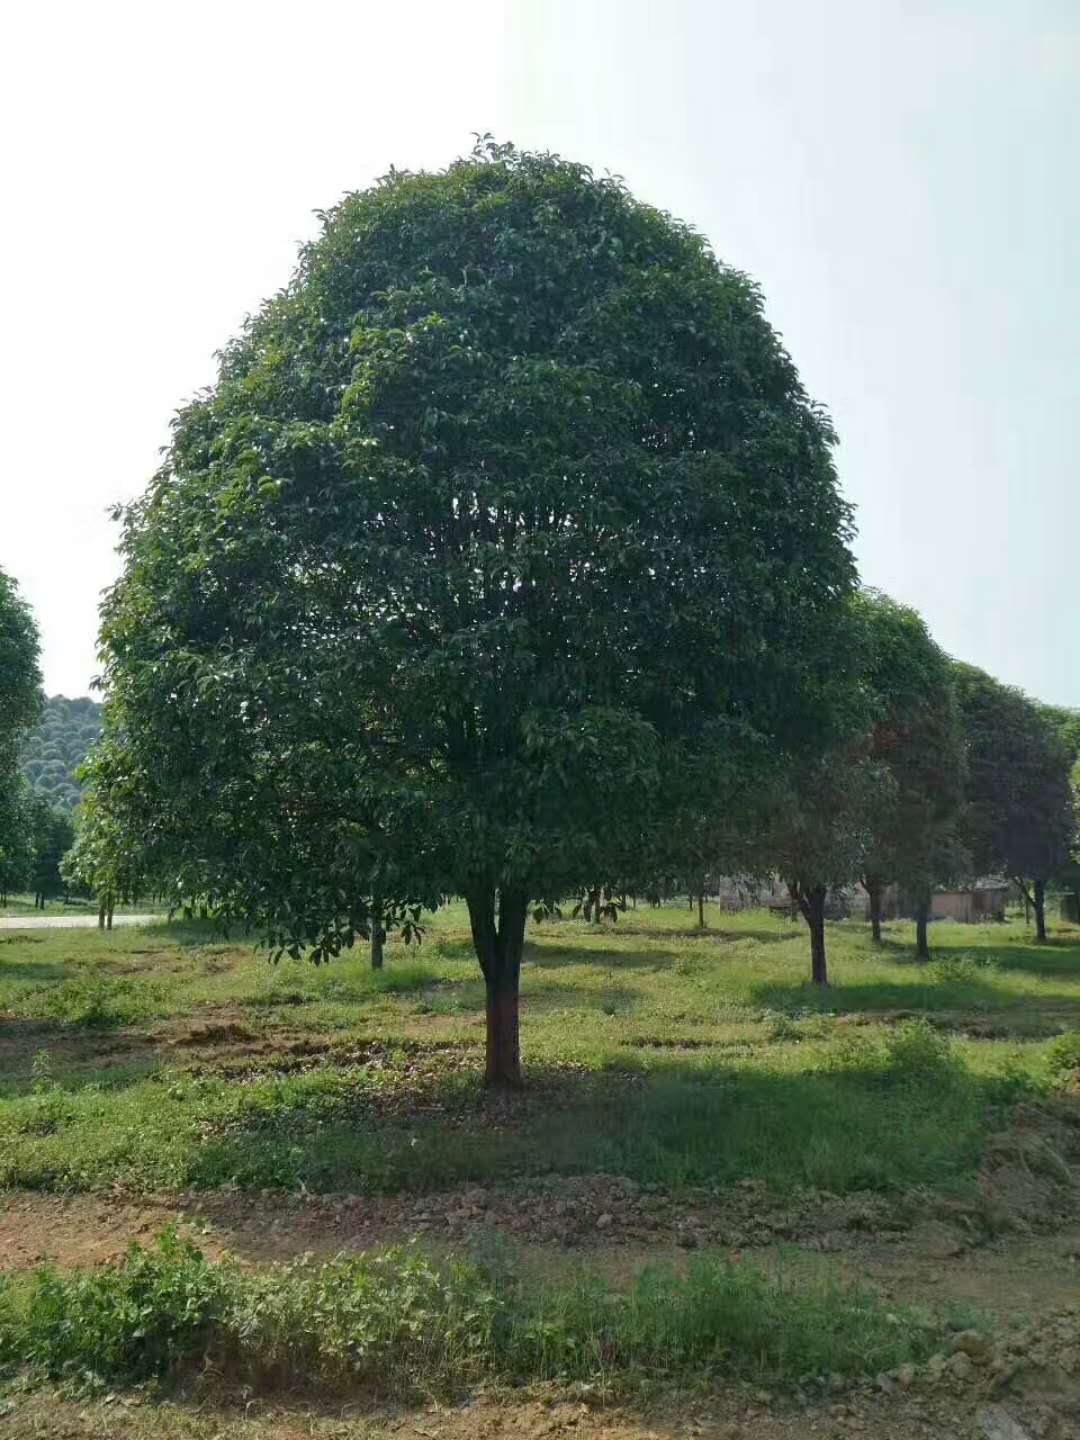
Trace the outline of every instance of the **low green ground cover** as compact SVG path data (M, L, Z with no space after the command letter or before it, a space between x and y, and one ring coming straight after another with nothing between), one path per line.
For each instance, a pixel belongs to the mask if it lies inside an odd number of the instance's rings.
M173 1189L224 1184L357 1192L412 1190L554 1172L607 1171L673 1187L722 1185L752 1175L780 1191L808 1184L837 1192L926 1184L957 1191L973 1185L985 1138L1014 1099L1052 1089L1068 1074L1069 1035L1080 1030L1080 931L1060 930L1041 946L1022 925L933 927L934 961L915 961L909 926L891 926L877 951L862 924L830 925L832 986L822 994L810 985L804 929L767 913L708 914L709 930L695 932L689 912L673 907L632 911L616 926L557 920L531 930L523 974L522 1040L531 1084L519 1101L493 1101L480 1086L483 1034L482 989L460 905L434 916L421 947L389 946L386 969L373 973L360 952L317 969L298 961L269 966L265 953L192 924L112 931L0 932L0 1185L60 1189Z

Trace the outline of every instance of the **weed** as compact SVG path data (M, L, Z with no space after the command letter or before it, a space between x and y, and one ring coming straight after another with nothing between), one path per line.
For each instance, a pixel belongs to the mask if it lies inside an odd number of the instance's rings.
M10 1373L21 1365L28 1380L60 1381L84 1390L165 1377L204 1360L258 1389L289 1385L368 1389L408 1399L422 1392L448 1394L484 1380L597 1380L613 1391L633 1383L694 1376L738 1377L779 1384L875 1372L926 1356L938 1335L925 1317L899 1307L888 1310L869 1293L827 1277L793 1279L704 1254L682 1270L660 1265L641 1272L625 1290L612 1290L599 1271L583 1266L568 1277L536 1282L507 1260L438 1262L415 1247L322 1263L305 1259L252 1272L231 1262L211 1263L194 1247L167 1231L151 1250L133 1246L122 1260L90 1272L44 1268L0 1291L0 1359Z
M177 1365L197 1357L221 1315L227 1286L227 1271L210 1263L189 1243L166 1230L152 1250L132 1245L122 1262L98 1270L63 1272L49 1266L37 1270L27 1284L10 1284L0 1296L0 1356L17 1357L31 1373L92 1388L111 1381L137 1381L166 1374Z
M163 998L161 988L142 980L85 972L63 981L60 985L40 991L37 1013L90 1028L109 1028L133 1023L160 1012Z
M1047 1057L1048 1068L1054 1082L1060 1085L1072 1083L1080 1083L1080 1030L1073 1030L1062 1035L1050 1045Z
M899 1022L886 1036L884 1044L885 1057L891 1078L901 1082L928 1083L941 1083L958 1079L960 1067L949 1038L922 1018Z

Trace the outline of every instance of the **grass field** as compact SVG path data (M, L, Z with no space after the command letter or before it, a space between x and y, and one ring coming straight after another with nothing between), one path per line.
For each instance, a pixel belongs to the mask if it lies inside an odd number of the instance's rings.
M0 919L25 917L34 918L43 915L47 917L87 915L98 915L98 901L87 898L73 897L65 901L62 897L48 897L44 910L35 907L33 894L9 894L0 906ZM149 899L137 905L117 905L114 909L114 914L150 914L160 912L162 907L156 900Z
M931 963L915 961L910 926L890 926L879 950L855 921L829 926L831 987L811 987L804 927L766 913L709 914L705 933L678 907L633 910L617 925L560 920L531 928L522 974L522 1045L529 1083L520 1097L483 1091L483 990L460 905L432 917L420 948L389 944L385 970L372 973L362 952L317 969L214 936L206 926L159 923L134 930L0 931L0 1187L14 1197L137 1197L250 1196L264 1227L291 1196L360 1197L398 1209L404 1238L426 1195L479 1185L535 1205L592 1177L703 1210L743 1194L751 1211L872 1196L910 1216L950 1205L993 1234L995 1197L986 1182L988 1157L1013 1146L1022 1173L1043 1172L1064 1206L1076 1188L1070 1160L1014 1117L1073 1104L1080 1063L1080 931L1060 927L1040 946L1024 926L933 926ZM805 1272L799 1258L771 1280L729 1255L704 1251L690 1264L624 1274L617 1317L600 1272L546 1269L524 1305L502 1257L471 1258L448 1279L430 1248L385 1261L342 1260L328 1270L238 1270L167 1243L165 1252L93 1272L18 1272L0 1295L0 1365L31 1358L54 1381L89 1363L110 1383L143 1378L147 1314L164 1326L154 1374L223 1346L239 1374L255 1374L273 1350L279 1370L341 1384L349 1325L368 1327L367 1365L400 1377L388 1390L412 1395L446 1380L566 1376L694 1369L773 1382L919 1359L932 1345L936 1320L883 1305L832 1270ZM438 1347L398 1341L432 1325L444 1335ZM303 1312L322 1316L323 1340L303 1339ZM134 1340L124 1317L141 1314Z
M76 1189L115 1185L147 1189L221 1185L360 1192L426 1188L530 1173L608 1171L667 1186L725 1185L749 1175L776 1187L887 1189L922 1183L961 1189L973 1180L995 1107L1054 1085L1062 1033L1080 1031L1080 933L1064 932L1038 947L1024 927L935 927L933 962L915 962L906 927L893 927L875 954L861 925L844 922L830 927L832 986L823 994L806 982L806 943L801 928L765 914L712 915L707 933L694 932L680 909L639 910L616 928L561 921L533 929L523 972L522 1036L532 1086L514 1112L487 1105L479 1083L483 1034L482 987L460 907L436 915L421 948L390 948L386 969L372 973L359 953L318 969L297 961L271 966L258 950L217 940L198 927L156 927L120 933L8 933L0 938L0 1185Z

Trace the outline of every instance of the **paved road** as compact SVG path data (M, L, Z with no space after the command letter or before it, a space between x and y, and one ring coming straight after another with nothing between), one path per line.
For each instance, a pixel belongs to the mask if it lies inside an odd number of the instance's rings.
M96 928L98 923L96 914L51 916L45 915L5 918L0 918L0 930L42 929ZM114 915L113 926L148 924L163 917L156 915L125 915Z

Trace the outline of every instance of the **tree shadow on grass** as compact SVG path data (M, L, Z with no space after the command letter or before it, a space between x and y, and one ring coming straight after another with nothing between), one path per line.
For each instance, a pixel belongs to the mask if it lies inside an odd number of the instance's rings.
M211 1187L231 1182L246 1186L361 1193L439 1190L461 1184L587 1173L615 1174L675 1189L728 1186L750 1177L783 1191L807 1186L842 1194L854 1190L895 1191L919 1184L954 1190L973 1185L1000 1086L958 1069L923 1075L874 1068L796 1073L719 1065L690 1068L673 1056L649 1074L609 1072L579 1076L534 1067L525 1094L512 1100L484 1095L477 1081L440 1114L424 1111L382 1119L346 1099L252 1117L208 1139L189 1157L187 1183Z
M1050 941L1043 945L1006 944L999 947L967 953L986 954L998 969L1051 978L1069 978L1076 982L1077 991L1080 995L1080 944ZM962 945L950 946L942 945L936 951L942 957L955 952L966 953Z
M156 1046L145 1035L112 1028L97 1028L42 1018L7 1016L0 1019L0 1098L14 1098L31 1092L35 1082L34 1066L37 1055L47 1055L50 1082L72 1093L91 1086L100 1089L121 1089L140 1082L160 1069L163 1061Z
M554 969L570 966L607 967L626 970L665 971L689 959L723 959L722 955L708 955L706 951L688 954L685 949L672 949L659 944L647 950L627 951L616 946L591 944L551 946L526 943L523 959L538 969ZM696 931L678 932L625 929L604 931L604 935L613 938L647 938L659 941L690 939L710 942L719 946L733 945L739 942L753 942L754 946L784 943L800 936L800 930L789 930L771 935L761 935L744 932Z
M70 965L64 960L21 961L10 961L0 953L0 986L5 982L18 982L38 986L59 982L71 975Z
M951 927L943 933L931 926L929 932L930 963L952 957L970 957L975 964L982 963L1003 970L1012 970L1039 976L1074 978L1080 987L1080 939L1066 936L1053 936L1043 944L1015 939L1004 933L999 944L987 945L981 942L987 927L969 927L974 933L971 939L957 933L959 927ZM884 955L897 963L921 966L929 963L916 956L913 939L892 939L886 926L884 939L868 955Z
M807 1012L816 1013L888 1015L895 1019L906 1015L941 1016L957 1022L956 1028L964 1028L964 1017L991 1017L1001 1022L1002 1033L1035 1038L1057 1034L1065 1024L1080 1025L1080 991L1042 991L1032 997L1008 994L976 976L944 979L935 976L928 966L925 983L839 981L822 988L810 982L792 983L770 982L755 986L750 993L753 1005L794 1015Z

